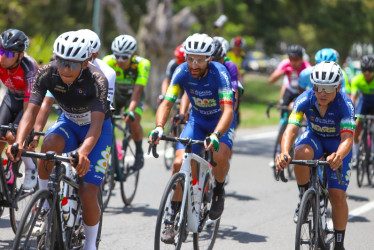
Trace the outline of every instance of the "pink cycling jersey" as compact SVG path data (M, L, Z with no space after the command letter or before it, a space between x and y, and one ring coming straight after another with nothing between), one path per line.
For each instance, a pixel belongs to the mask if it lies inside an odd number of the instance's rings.
M288 89L289 89L293 92L292 90L296 90L298 86L298 80L300 72L306 68L311 67L311 64L307 61L304 60L301 64L299 68L297 70L292 67L289 59L285 59L281 61L282 62L278 65L277 70L279 70L284 71L288 81L284 81L284 83Z

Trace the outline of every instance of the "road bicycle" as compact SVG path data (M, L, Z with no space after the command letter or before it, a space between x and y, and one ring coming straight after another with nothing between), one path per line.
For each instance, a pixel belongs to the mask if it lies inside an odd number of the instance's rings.
M311 172L310 179L311 186L303 195L300 204L296 229L295 244L295 250L306 249L333 249L334 239L334 234L331 209L329 205L329 193L327 187L326 167L331 167L327 161L317 160L290 160L292 164L308 166ZM339 183L343 185L341 167L336 172ZM288 180L282 175L283 171L278 171L276 176L282 178L282 181L286 182Z
M368 184L371 185L373 184L374 170L373 153L373 149L372 149L374 141L373 132L372 128L374 125L371 121L374 119L374 115L363 115L357 114L356 117L363 121L363 127L360 136L358 147L357 158L356 156L357 183L360 188L363 184L363 182L365 175L367 176Z
M0 164L1 162L0 171L0 218L5 210L5 208L9 208L9 213L11 226L14 233L16 233L19 222L21 218L23 212L32 195L37 191L37 185L35 188L27 190L23 189L23 185L25 172L25 168L24 164L22 160L14 163L5 159L3 159L0 154ZM2 130L10 131L15 137L16 133L16 127L11 123L8 125L1 125L0 128ZM34 134L41 135L44 133L32 132L28 137L25 143L26 146L32 139Z
M192 144L204 146L204 141L187 138L179 138L166 136L162 136L160 140L179 142L186 146L183 162L180 171L172 176L166 187L161 200L158 212L155 232L154 249L181 249L182 243L187 240L190 231L193 235L193 243L194 249L213 249L219 228L220 219L213 221L208 219L213 193L214 177L212 173L212 166L216 165L213 161L211 151L207 151L203 158L196 154L192 153ZM173 239L167 242L163 242L162 235L162 230L168 229L173 231L175 235ZM197 163L196 172L196 177L193 173L193 169L190 164L193 159ZM153 144L152 151L153 156L157 158L156 146ZM151 144L148 152L150 152Z
M105 208L109 202L110 197L116 181L120 181L121 196L124 203L127 207L131 204L135 196L137 189L139 177L139 170L134 169L135 151L135 145L131 138L131 132L129 123L126 123L125 128L121 123L123 120L123 116L117 115L112 115L112 119L113 139L107 172L103 182L103 199ZM122 143L118 143L116 137L122 135L123 135Z
M166 169L169 170L172 168L174 161L177 143L172 141L165 141L164 150L164 161ZM181 133L186 123L184 120L180 120L180 116L181 115L177 114L172 117L169 128L167 130L166 135L174 137L178 137ZM180 122L178 123L179 120Z
M47 190L40 190L33 195L24 212L18 228L14 242L13 249L82 249L85 239L82 216L82 206L78 194L79 185L83 184L83 178L77 176L77 174L67 175L68 172L73 173L70 164L63 164L73 161L75 166L78 161L78 154L73 152L71 157L59 156L56 152L50 151L46 153L39 153L23 151L21 156L43 159L49 161L54 161L55 165L50 176ZM69 226L64 218L64 213L62 206L63 194L76 194L68 199L75 199L77 205L76 210L72 209L70 216L74 215L74 222ZM102 218L103 211L101 195L101 189L99 189L98 196L99 205L101 212L98 233L96 243L98 248L101 236ZM49 209L42 209L46 201L49 205ZM14 144L14 156L19 145Z

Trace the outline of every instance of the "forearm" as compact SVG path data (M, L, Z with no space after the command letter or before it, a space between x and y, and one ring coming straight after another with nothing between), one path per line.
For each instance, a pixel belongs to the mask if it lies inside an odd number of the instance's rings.
M284 72L280 70L275 70L270 76L268 80L270 84L271 83L274 83L281 78L282 75L283 77L284 73Z
M166 94L167 88L168 88L170 84L170 80L169 78L165 78L162 83L161 86L161 94L164 95Z
M283 134L281 144L281 152L284 153L289 153L290 150L294 142L296 134L297 134L299 127L295 125L291 124L289 124Z
M178 113L182 114L186 114L188 110L188 108L190 104L190 103L187 93L185 92L182 97L181 99L180 108L180 112Z
M232 123L233 119L233 115L234 113L232 105L225 104L220 106L223 111L218 123L214 130L220 132L221 134L225 134L230 127ZM223 110L222 107L222 106L224 106Z
M40 111L37 116L36 121L34 126L34 130L39 132L43 131L44 128L48 120L49 115L52 109L52 106L54 102L54 98L49 97L45 97L41 106ZM38 138L40 137L38 136L34 136Z
M129 106L129 111L130 111L134 112L136 108L138 105L139 101L141 97L142 91L143 93L144 86L137 84L135 84L134 89L134 91L131 97L131 98Z
M23 115L18 126L16 139L16 143L21 144L23 144L27 136L28 136L32 129L40 107L34 104L28 104L28 106Z
M353 142L353 136L351 133L347 132L343 134L342 134L341 138L342 136L341 142L336 152L337 156L338 155L343 159L348 155L352 148Z
M170 111L171 113L171 108L173 107L173 103L172 102L168 100L164 100L160 105L156 113L156 126L160 126L163 128L167 121L169 117Z

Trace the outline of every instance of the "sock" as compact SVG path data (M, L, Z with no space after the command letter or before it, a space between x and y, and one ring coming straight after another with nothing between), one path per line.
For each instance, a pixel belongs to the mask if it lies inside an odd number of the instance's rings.
M40 179L39 177L38 181L39 185L39 190L47 190L48 188L48 179ZM50 207L47 201L45 201L43 205L44 210L45 209L49 209Z
M96 240L98 231L99 223L99 221L96 225L92 226L87 226L83 221L85 236L86 237L84 245L83 250L96 250Z
M223 191L224 183L224 182L221 183L216 180L215 181L215 186L214 191L220 193Z
M25 165L25 169L29 169L33 170L36 169L36 165L35 164L30 157L21 157L21 158Z
M334 230L335 240L335 250L342 249L344 249L344 242L345 230Z
M300 199L301 199L306 190L309 188L309 182L303 185L299 185L298 183L299 195Z
M142 140L138 141L135 141L136 149L136 153L143 153L142 144Z

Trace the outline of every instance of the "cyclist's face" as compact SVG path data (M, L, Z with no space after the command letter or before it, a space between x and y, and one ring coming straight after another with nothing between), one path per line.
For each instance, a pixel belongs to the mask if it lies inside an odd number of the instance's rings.
M22 53L15 51L6 51L2 48L0 48L2 51L2 55L0 55L0 64L2 67L8 69L6 68L14 67L14 66L17 62L18 59L22 59L23 51Z
M367 83L370 83L373 79L373 72L371 72L367 70L368 71L364 71L363 74L365 79Z
M65 84L70 84L74 82L77 78L82 70L86 68L88 64L88 60L81 62L69 60L61 60L60 58L61 63L57 64L58 71L60 76L62 80Z
M301 67L302 62L302 58L298 57L291 57L289 58L291 66L295 69L299 69L300 65Z
M120 68L125 70L129 68L130 67L132 55L124 55L126 56L119 55L115 55L116 60L117 64Z
M190 73L193 78L200 78L204 76L206 74L208 66L211 60L211 57L209 57L202 55L187 55L186 59L188 67Z
M326 106L334 100L338 91L339 91L341 86L339 84L338 88L335 89L337 90L331 93L327 93L325 90L323 90L320 92L319 92L316 90L314 90L315 95L317 99L317 103L321 106Z

